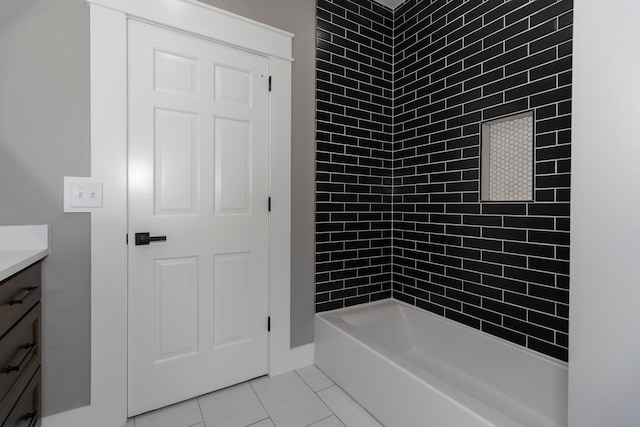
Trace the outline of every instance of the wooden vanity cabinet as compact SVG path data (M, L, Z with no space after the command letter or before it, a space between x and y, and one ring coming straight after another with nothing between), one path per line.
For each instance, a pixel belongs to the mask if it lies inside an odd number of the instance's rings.
M41 412L40 403L40 358L41 280L41 262L39 261L8 278L0 282L0 426L5 427L35 427L40 425Z

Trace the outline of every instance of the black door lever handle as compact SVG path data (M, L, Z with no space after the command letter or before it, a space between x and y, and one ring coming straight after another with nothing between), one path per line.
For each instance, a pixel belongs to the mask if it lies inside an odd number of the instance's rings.
M164 236L150 236L150 233L146 232L141 232L143 233L135 233L135 245L149 245L151 241L152 242L159 241L166 241L168 237Z

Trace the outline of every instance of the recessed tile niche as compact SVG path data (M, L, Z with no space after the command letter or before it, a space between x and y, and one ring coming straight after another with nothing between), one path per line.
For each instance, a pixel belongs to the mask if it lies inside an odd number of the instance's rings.
M533 111L520 114L487 122L482 124L481 189L481 200L486 201L533 201L534 136Z

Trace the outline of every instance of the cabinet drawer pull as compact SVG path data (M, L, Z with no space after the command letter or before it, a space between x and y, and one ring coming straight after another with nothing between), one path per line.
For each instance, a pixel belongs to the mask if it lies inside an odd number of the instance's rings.
M33 411L33 412L28 413L22 416L20 419L25 420L29 420L33 419L37 417L38 413L37 411Z
M23 416L20 417L20 419L25 421L29 421L29 424L26 424L30 427L34 425L36 425L32 423L38 418L38 411L34 411L23 415Z
M8 374L15 371L19 371L24 363L29 357L32 352L36 346L36 343L29 343L22 346L20 350L27 350L27 351L18 365L10 365L3 370L4 373Z
M23 304L26 299L35 291L40 287L38 286L31 286L23 290L27 292L27 293L22 296L23 297L17 298L17 297L10 300L10 305L21 304Z

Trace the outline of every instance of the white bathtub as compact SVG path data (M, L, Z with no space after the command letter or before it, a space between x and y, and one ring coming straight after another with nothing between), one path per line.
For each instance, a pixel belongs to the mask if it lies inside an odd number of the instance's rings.
M567 425L567 364L510 343L395 300L386 300L318 314L315 321L315 364L386 427L456 427L499 426L559 427Z

